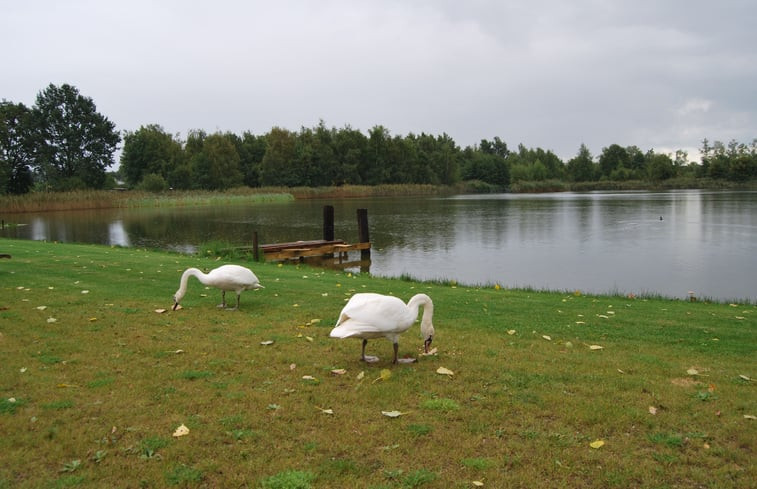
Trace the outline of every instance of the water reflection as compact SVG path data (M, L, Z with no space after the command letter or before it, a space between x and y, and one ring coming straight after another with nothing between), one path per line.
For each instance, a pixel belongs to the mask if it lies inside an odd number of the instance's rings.
M753 260L757 241L757 192L680 191L676 192L568 193L533 195L496 195L458 196L451 198L378 198L331 201L306 201L238 206L71 212L16 216L30 225L4 229L0 236L138 247L154 247L192 253L203 243L218 239L240 245L251 245L253 233L258 232L261 244L322 238L323 204L334 205L336 237L354 243L357 239L356 209L368 208L373 247L370 273L387 276L409 275L424 279L453 279L465 284L495 284L564 290L579 289L590 292L656 293L684 298L691 289L699 295L723 300L748 298L757 301L757 260Z

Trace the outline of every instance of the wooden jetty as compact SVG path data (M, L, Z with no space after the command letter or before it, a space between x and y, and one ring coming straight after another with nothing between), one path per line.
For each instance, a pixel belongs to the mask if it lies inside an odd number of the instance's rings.
M272 261L280 261L319 256L320 257L332 255L340 261L346 260L350 251L365 250L370 250L371 246L371 242L365 242L349 244L341 240L311 240L309 241L300 241L284 243L268 244L260 245L259 248L263 253L265 259Z
M259 245L257 233L254 233L252 251L256 261L260 259L260 253L262 253L262 258L267 261L303 261L310 259L318 260L320 264L333 267L342 268L360 267L362 271L368 271L370 264L370 255L371 245L368 228L367 209L357 209L358 233L358 243L348 243L341 239L334 239L334 210L333 206L326 205L323 212L323 239L307 240ZM349 261L349 252L360 251L360 260Z

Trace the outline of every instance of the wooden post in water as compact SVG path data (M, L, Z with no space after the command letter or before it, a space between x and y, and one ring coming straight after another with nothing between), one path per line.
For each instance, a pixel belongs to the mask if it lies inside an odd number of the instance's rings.
M254 261L258 262L259 261L259 247L258 234L256 230L254 233L253 231L253 255Z
M334 218L334 207L331 205L325 205L323 208L323 240L328 241L334 241L335 237Z
M366 243L370 242L368 219L367 209L357 209L358 230L359 240L360 243ZM370 248L361 250L361 260L365 261L370 260L371 253Z
M323 208L323 241L334 241L335 237L334 218L334 207L331 205L325 205ZM323 257L331 259L335 256L331 253L323 255L325 256Z

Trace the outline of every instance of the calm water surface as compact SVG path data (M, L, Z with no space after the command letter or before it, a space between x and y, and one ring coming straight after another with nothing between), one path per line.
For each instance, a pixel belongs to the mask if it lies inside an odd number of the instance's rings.
M356 208L368 208L372 246L371 274L385 276L409 275L421 279L452 279L464 284L495 284L543 289L652 294L683 298L692 290L698 297L757 301L757 192L674 191L652 192L466 195L447 198L382 198L295 202L238 206L70 212L10 216L26 225L1 230L0 236L27 239L95 243L135 247L155 247L194 253L200 244L216 239L250 245L253 232L258 232L261 243L268 243L322 238L323 205L335 206L336 236L352 243L357 240Z

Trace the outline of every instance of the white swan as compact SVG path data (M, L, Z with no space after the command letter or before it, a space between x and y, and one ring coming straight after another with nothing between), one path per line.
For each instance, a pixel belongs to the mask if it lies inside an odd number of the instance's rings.
M222 290L222 303L219 307L226 308L225 295L226 291L232 291L236 292L237 298L237 308L239 308L241 291L263 288L255 274L250 270L242 266L229 264L230 265L224 265L212 270L206 274L196 268L190 268L184 271L181 277L180 287L174 296L174 311L178 307L179 303L184 296L187 290L187 283L190 276L194 276L202 283Z
M394 355L393 364L398 362L398 343L399 335L406 331L417 319L419 306L423 306L423 314L420 327L422 336L424 340L424 348L427 354L433 337L434 329L432 322L433 314L433 303L429 296L422 294L418 294L412 297L406 305L402 300L396 297L371 293L359 293L352 296L341 312L338 321L329 336L337 338L363 338L361 360L369 362L378 361L377 357L366 357L365 350L368 339L385 337L393 343Z

